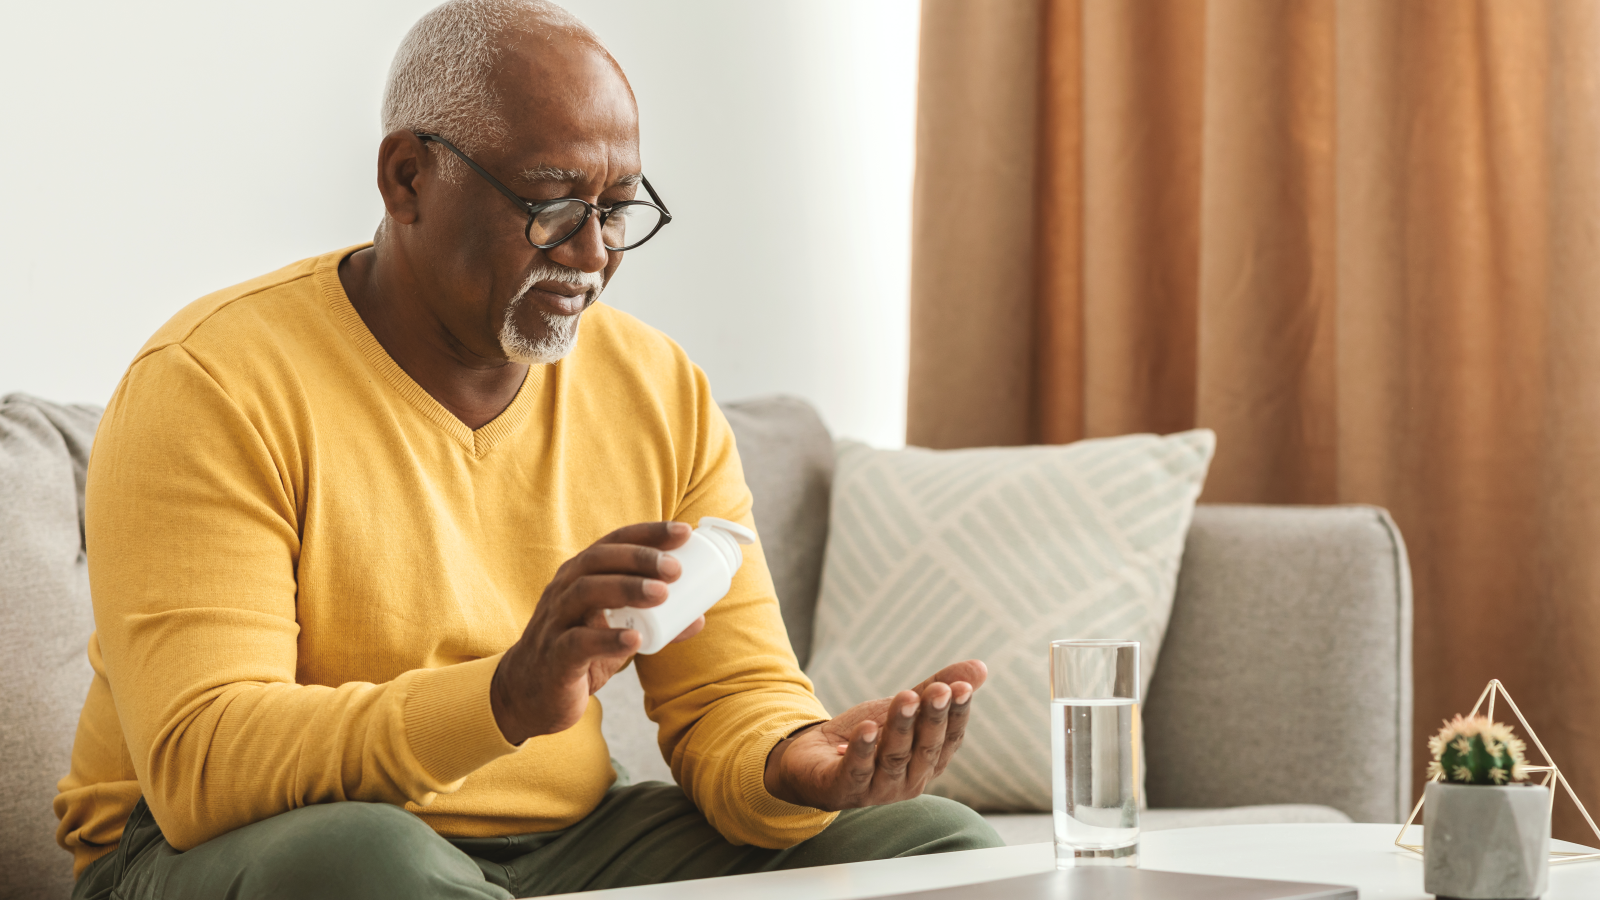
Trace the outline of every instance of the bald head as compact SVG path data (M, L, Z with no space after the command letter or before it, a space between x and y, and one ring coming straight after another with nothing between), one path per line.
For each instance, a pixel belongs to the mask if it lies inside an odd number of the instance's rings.
M382 125L385 134L398 130L439 132L469 154L506 147L520 132L549 114L560 115L587 104L571 102L573 92L612 92L627 99L622 108L632 109L632 93L619 67L592 30L561 7L544 0L451 0L426 13L405 36L393 60L382 104ZM447 153L438 157L445 175L457 179L466 169ZM618 97L601 98L603 108L616 108Z

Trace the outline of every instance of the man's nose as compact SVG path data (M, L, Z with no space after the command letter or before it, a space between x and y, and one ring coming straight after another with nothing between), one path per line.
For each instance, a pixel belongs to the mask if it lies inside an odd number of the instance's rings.
M591 215L577 233L561 244L546 251L547 257L556 263L586 272L598 272L604 269L609 262L609 254L604 245L599 215Z

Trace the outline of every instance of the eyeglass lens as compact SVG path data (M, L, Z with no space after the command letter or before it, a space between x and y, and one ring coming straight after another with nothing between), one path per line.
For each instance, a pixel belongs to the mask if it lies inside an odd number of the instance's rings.
M627 249L649 237L660 225L663 216L658 208L642 203L622 203L612 208L603 228L605 245L612 249Z
M627 249L650 236L660 223L662 216L658 209L647 204L623 203L613 208L605 220L602 237L607 248L614 250ZM573 201L548 207L535 214L528 231L528 237L532 243L541 245L554 244L570 237L583 221L586 207L582 202Z

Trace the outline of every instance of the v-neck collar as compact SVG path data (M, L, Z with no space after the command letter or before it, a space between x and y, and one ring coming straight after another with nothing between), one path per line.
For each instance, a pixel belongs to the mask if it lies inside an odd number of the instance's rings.
M313 276L336 318L365 357L390 385L426 418L456 440L476 459L482 459L499 442L517 431L530 415L549 366L529 365L523 382L509 405L494 419L474 431L434 398L396 363L364 322L346 294L338 275L338 264L350 254L370 246L369 242L350 247L325 256L318 261Z

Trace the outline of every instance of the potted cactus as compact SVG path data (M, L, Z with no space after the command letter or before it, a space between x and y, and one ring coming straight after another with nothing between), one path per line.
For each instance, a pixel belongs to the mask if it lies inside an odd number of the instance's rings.
M1432 757L1424 798L1424 889L1440 897L1458 900L1532 900L1542 894L1547 886L1550 836L1550 792L1545 786L1526 784L1525 746L1507 726L1481 716L1454 718L1428 741Z

